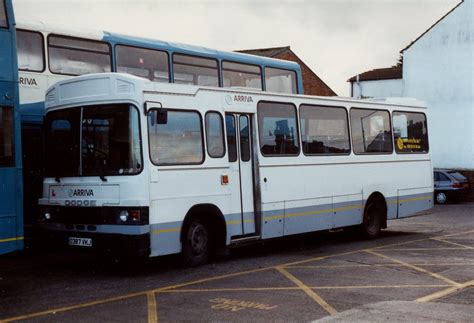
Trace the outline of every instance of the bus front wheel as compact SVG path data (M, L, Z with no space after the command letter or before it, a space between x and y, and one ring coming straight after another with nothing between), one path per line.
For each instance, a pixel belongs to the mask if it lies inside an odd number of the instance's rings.
M197 217L189 220L184 231L182 256L185 264L192 267L205 264L209 260L212 249L212 237L209 225L200 218Z
M372 239L376 238L380 235L383 224L384 219L386 210L385 209L383 203L375 199L368 202L365 208L364 213L363 222L360 228L363 236L368 239Z

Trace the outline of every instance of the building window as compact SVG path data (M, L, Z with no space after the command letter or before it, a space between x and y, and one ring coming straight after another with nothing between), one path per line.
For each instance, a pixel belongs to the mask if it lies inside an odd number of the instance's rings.
M156 124L156 112L150 113L148 119L148 125L150 154L152 162L156 165L172 165L199 164L204 161L204 154L201 118L199 113L194 111L188 111L168 110L167 124Z
M262 90L262 77L261 70L259 66L244 64L237 63L224 61L222 64L223 76L223 87L237 87L252 88Z
M173 54L173 66L174 82L181 84L188 84L218 87L219 85L218 68L218 64L215 59L211 59L178 54Z
M267 67L265 69L265 79L266 91L273 92L283 93L296 94L297 92L296 72L287 70Z
M14 165L14 126L13 109L10 107L0 107L0 166L10 166Z
M111 55L110 46L106 43L95 41L54 35L50 35L48 38L49 66L51 73L69 75L81 75L91 73L111 72Z
M353 149L356 154L375 153L392 153L393 150L389 111L366 109L358 109L354 108L350 110L351 122L351 126Z
M393 129L395 144L395 149L397 153L427 153L429 149L427 126L426 116L422 113L398 112L393 112L392 119L393 117Z
M300 108L300 120L303 154L308 155L341 154L350 154L350 145L347 112L345 108L303 105Z
M257 107L259 131L260 147L261 153L265 156L279 156L290 155L294 156L299 154L299 140L296 113L296 107L292 104L272 102L260 102Z
M130 74L148 79L155 82L169 82L169 71L168 54L163 51L120 45L115 46L116 56L116 68L117 72Z
M23 30L17 30L17 48L18 66L19 70L27 71L40 72L44 71L44 58L43 41L43 37L41 33Z
M208 112L205 117L206 123L206 130L207 150L210 157L215 158L222 158L225 154L225 147L224 140L223 125L222 118L220 114L216 112Z

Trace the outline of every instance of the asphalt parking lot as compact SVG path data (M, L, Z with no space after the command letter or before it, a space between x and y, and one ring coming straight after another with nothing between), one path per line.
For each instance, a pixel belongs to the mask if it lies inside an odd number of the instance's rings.
M156 258L141 262L126 263L105 261L95 256L62 252L29 252L0 257L0 321L92 321L126 321L147 322L185 320L199 321L218 320L234 321L251 320L316 320L365 305L386 301L414 301L418 303L446 303L471 306L474 314L474 202L465 204L437 206L428 214L407 219L392 221L379 240L361 241L348 232L330 232L287 238L232 250L231 255L219 258L207 265L197 268L182 268L175 257Z

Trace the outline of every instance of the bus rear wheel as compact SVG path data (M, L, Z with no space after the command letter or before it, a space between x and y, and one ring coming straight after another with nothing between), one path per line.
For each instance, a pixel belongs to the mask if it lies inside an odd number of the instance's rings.
M386 211L382 202L375 199L369 201L366 206L364 212L363 222L361 225L360 230L364 238L368 239L372 239L376 238L380 235L384 220Z
M185 265L193 267L202 265L208 262L211 255L212 247L212 233L208 224L199 218L192 218L186 225L184 230L182 255Z

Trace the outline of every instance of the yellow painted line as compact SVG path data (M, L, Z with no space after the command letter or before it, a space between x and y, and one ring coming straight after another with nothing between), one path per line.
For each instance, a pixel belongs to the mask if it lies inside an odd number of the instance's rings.
M56 308L38 312L23 315L6 319L3 319L3 322L10 322L44 316L49 314L63 312L92 306L131 298L145 295L150 292L161 292L184 287L196 284L249 274L259 272L270 270L275 268L275 266L270 266L217 276L213 276L197 280L175 285L171 285L159 288L133 293L123 295L115 297L88 302L60 308ZM279 267L285 267L302 264L335 257L354 254L371 250L371 251L394 246L404 245L417 242L426 241L432 239L432 238L415 239L415 240L400 242L367 249L361 249L340 253L333 254L300 260L279 265ZM474 233L474 230L440 236L437 238L442 238Z
M281 219L285 217L287 218L294 217L304 216L317 215L321 214L338 212L355 209L359 209L363 207L360 205L354 205L352 206L342 207L338 208L324 209L325 210L312 211L297 213L293 213L285 215L279 215L275 216L265 217L263 219L268 221L269 220Z
M404 265L392 263L381 263L379 264L358 264L336 265L312 265L314 266L308 265L302 265L288 266L284 268L315 269L332 268L336 268L369 267L403 267ZM474 262L463 262L459 263L417 263L411 265L422 266L474 266Z
M268 221L273 220L282 219L285 217L282 215L276 215L278 216L274 216L264 217L263 220Z
M460 247L462 247L462 249L474 249L474 247L450 241L441 239L442 238L432 238L432 240L442 242L453 245Z
M158 321L157 309L156 302L155 292L150 292L148 293L147 294L148 314L148 323L157 323Z
M303 282L281 267L276 267L277 270L286 277L294 283L301 289L310 297L317 303L326 310L329 314L333 315L337 313L337 311L322 298L310 288L303 283Z
M24 237L22 236L20 237L15 237L4 239L0 239L0 243L10 242L15 241L19 241L24 240Z
M464 250L468 249L465 247L437 247L425 248L421 247L419 248L386 248L382 250L385 251L421 251L440 250Z
M459 286L460 284L448 278L436 273L434 273L422 268L402 261L385 255L372 250L367 250L366 252L377 256L382 258L387 259L405 266L406 267L426 274L430 276L444 281L450 284L455 286Z
M416 299L418 300L415 301L420 302L428 302L439 299L441 298L449 295L462 290L469 287L473 287L474 285L474 279L463 284L460 284L456 286L453 286L444 290Z
M288 291L301 290L301 287L264 287L260 288L226 288L204 289L178 289L161 291L160 293L196 293L219 292L232 292L255 291ZM353 285L331 286L308 286L308 288L316 290L348 289L372 289L403 288L436 288L449 287L452 285L446 284L430 284L426 285L367 285L369 286L361 285Z
M238 220L233 220L229 221L226 221L226 224L229 225L235 225L242 224L242 221ZM244 219L243 223L254 223L254 220L252 219Z
M235 221L227 221L226 223L229 225L234 225L241 224L241 221L237 220L233 220Z
M152 234L158 234L156 235L164 233L179 232L181 231L181 228L172 228L168 229L164 229L154 230L153 229Z

